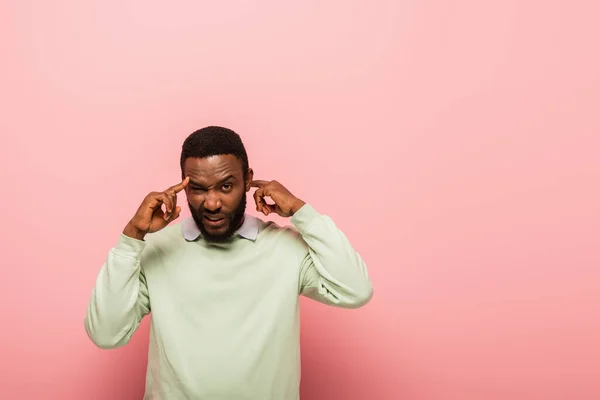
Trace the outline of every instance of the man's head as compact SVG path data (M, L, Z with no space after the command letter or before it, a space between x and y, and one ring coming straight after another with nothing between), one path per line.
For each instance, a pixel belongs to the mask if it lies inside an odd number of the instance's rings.
M209 126L196 131L185 140L182 147L181 160L182 179L189 175L190 181L186 189L187 200L192 216L206 240L214 242L222 242L230 239L243 221L246 204L246 192L250 190L254 172L249 168L247 153L239 135L230 129L214 126Z

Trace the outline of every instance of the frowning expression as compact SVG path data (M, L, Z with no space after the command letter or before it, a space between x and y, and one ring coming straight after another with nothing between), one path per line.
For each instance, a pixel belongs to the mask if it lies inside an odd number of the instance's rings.
M246 205L246 194L250 189L253 176L253 170L244 171L240 160L233 155L218 155L202 158L189 157L184 161L183 176L189 176L190 180L186 190L187 198L190 211L204 238L209 241L218 242L229 240L243 222Z

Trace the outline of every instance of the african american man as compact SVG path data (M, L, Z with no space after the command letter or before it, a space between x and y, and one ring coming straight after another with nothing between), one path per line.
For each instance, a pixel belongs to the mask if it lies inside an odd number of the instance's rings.
M128 344L144 316L152 313L144 400L208 399L213 400L298 400L300 378L299 294L335 307L358 308L370 301L373 289L365 263L330 217L319 213L277 181L255 180L241 137L231 129L210 126L192 133L183 143L180 162L183 180L163 191L151 192L146 196L110 251L96 279L85 317L85 328L90 339L100 348L112 349ZM246 214L246 194L253 188L257 211L267 216L272 213L291 218L291 225L283 226ZM174 225L182 209L177 204L177 193L184 191L192 217Z

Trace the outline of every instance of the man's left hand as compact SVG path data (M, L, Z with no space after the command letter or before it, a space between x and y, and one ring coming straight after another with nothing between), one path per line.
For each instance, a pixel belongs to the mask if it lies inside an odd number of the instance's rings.
M274 212L283 217L292 217L301 207L305 205L305 202L296 197L287 189L283 185L276 181L255 180L250 184L253 187L259 188L253 193L257 208L256 209L266 215ZM264 197L269 197L275 204L267 204Z

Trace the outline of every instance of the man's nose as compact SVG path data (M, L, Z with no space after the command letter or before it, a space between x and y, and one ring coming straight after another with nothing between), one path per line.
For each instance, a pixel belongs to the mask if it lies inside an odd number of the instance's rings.
M221 208L221 202L218 196L213 191L209 191L206 196L204 204L204 208L209 211L215 211Z

